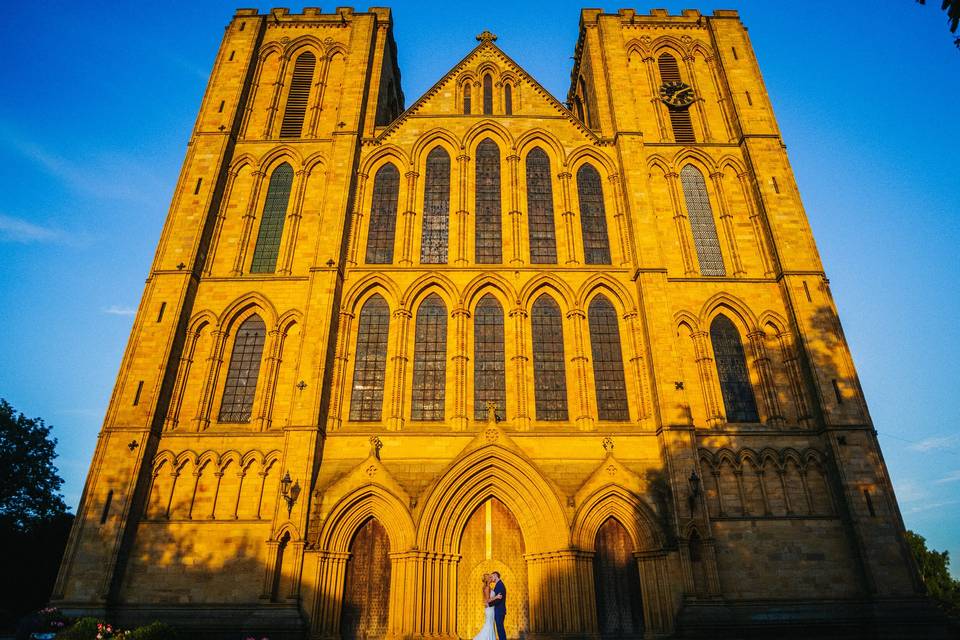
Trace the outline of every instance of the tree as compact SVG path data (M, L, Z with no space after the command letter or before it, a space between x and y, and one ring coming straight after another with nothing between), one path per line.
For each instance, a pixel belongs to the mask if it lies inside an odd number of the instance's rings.
M51 427L39 418L29 418L18 412L5 400L0 399L0 546L4 553L4 577L0 584L0 632L12 629L19 618L43 606L50 596L73 519L59 491L63 482L54 463L57 440L50 436Z
M960 23L960 0L942 0L941 9L946 11L951 33L956 34ZM960 36L954 39L955 45L960 49ZM915 0L920 4L925 5L927 0Z
M40 418L28 418L15 410L6 400L0 399L0 526L9 526L19 531L25 531L35 523L48 520L67 511L63 498L59 491L63 481L54 465L56 439L50 437L51 428Z
M945 551L941 552L927 548L926 541L924 537L908 529L906 536L929 594L932 598L936 600L949 610L955 613L960 613L960 581L952 579L949 570L949 552Z

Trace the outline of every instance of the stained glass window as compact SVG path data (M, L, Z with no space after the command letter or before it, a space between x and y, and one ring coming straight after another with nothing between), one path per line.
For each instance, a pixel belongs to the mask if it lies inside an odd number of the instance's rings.
M424 197L424 208L421 244L421 263L442 264L447 263L447 255L449 224L450 186L450 157L442 147L436 147L427 155Z
M544 151L538 147L528 153L526 160L526 178L528 213L528 226L531 260L535 264L557 264L557 257L550 163L549 159Z
M701 274L711 276L725 276L725 270L713 215L704 178L701 172L692 165L687 165L680 171L681 183Z
M304 52L296 59L289 89L286 106L281 125L280 138L301 137L302 129L311 87L316 60L315 56L310 52Z
M590 264L610 264L611 260L604 203L600 175L594 167L585 163L577 172L577 184L580 207L580 215L585 257L585 263Z
M710 333L727 420L731 423L744 422L758 422L759 418L755 399L746 363L744 351L739 332L731 320L723 315L718 315L711 324Z
M531 318L532 322L534 378L536 413L537 420L562 421L568 420L562 318L560 308L549 295L544 294L537 299L533 306Z
M416 421L439 421L444 419L446 360L446 309L442 300L435 294L431 294L423 301L418 310L416 318L413 377L412 407L411 418Z
M491 76L488 74L483 77L483 114L488 115L492 114L493 106L493 97L492 80Z
M474 315L474 395L475 417L476 421L484 421L487 417L487 402L495 402L497 407L497 415L504 419L505 415L506 384L505 379L504 331L504 315L501 305L494 296L487 294L478 302Z
M464 84L463 91L463 113L469 115L471 112L471 86L469 82Z
M383 399L389 329L389 308L385 300L379 295L374 295L363 304L359 319L357 334L354 371L349 419L355 421L379 421L381 417Z
M588 317L599 420L629 421L629 415L618 321L615 309L605 297L598 295L591 302L588 309Z
M691 143L695 142L691 118L688 107L682 108L675 108L667 106L675 141L682 143ZM664 53L657 59L662 83L682 81L678 64L674 56Z
M512 88L510 84L505 84L504 89L505 115L513 115L512 94Z
M399 172L393 164L384 164L375 175L365 261L369 264L392 264L393 258L399 186Z
M239 326L234 342L227 376L224 387L219 416L219 421L229 423L245 423L250 422L266 332L263 320L257 315L251 315Z
M497 264L502 262L502 224L501 201L500 164L499 148L493 141L486 139L478 145L476 155L476 182L475 193L476 217L475 250L477 263L486 264Z
M266 197L257 239L250 269L251 273L271 273L275 271L289 199L293 178L293 170L289 164L283 163L276 168L271 177Z

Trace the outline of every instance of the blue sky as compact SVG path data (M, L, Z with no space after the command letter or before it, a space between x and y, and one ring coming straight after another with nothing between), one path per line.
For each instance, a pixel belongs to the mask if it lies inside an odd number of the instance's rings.
M657 2L676 14L681 8L738 8L750 32L834 293L907 525L956 558L954 573L960 575L960 406L958 402L960 235L957 189L960 59L937 1L922 7L911 0L875 2ZM2 97L0 104L0 284L6 330L0 344L0 395L29 416L41 416L55 426L67 502L77 504L99 429L222 30L238 4L267 10L271 4L235 2L31 2L6 5L0 27ZM561 100L565 99L581 4L560 2L487 2L465 11L460 3L393 2L404 93L409 105L476 44L473 36L487 28L499 36L498 44Z

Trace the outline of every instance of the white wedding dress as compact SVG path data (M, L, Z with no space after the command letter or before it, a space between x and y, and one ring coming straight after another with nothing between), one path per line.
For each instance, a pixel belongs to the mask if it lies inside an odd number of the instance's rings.
M494 613L494 606L486 606L484 613L484 624L477 635L472 640L497 640Z

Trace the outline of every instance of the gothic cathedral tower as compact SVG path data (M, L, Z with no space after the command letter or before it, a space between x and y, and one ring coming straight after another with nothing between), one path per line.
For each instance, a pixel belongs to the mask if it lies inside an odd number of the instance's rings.
M192 636L250 633L278 638L471 638L482 624L481 576L497 570L509 592L506 627L509 638L638 638L700 633L865 628L897 634L923 614L922 587L905 543L903 523L748 35L735 12L583 11L567 103L556 100L483 32L471 52L405 110L389 9L307 10L237 10L219 50L112 396L53 597L65 609L107 615L123 624L161 618L189 630Z

